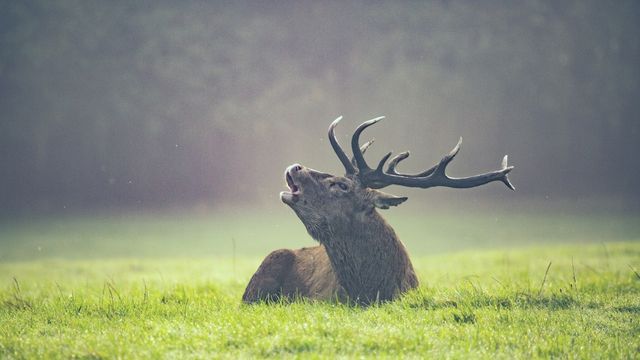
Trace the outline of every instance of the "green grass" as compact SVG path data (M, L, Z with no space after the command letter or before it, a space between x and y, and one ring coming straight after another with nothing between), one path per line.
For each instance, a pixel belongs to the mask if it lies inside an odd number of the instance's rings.
M73 259L138 257L207 257L240 255L262 257L272 250L279 248L296 248L315 245L300 222L290 210L284 206L268 211L247 211L243 209L230 209L222 213L204 214L190 213L134 214L128 213L103 216L73 216L54 218L11 220L0 221L0 261L28 260L58 258ZM412 209L408 207L384 212L385 217L414 256L471 249L487 249L563 243L599 243L609 241L640 241L640 223L638 214L578 214L537 209L524 213L519 210L513 214L493 211L445 210Z
M287 304L244 306L239 301L246 283L266 252L280 245L298 247L310 244L301 227L270 226L277 216L252 222L266 227L267 231L237 226L247 219L191 217L72 218L15 223L0 228L0 251L4 251L0 267L0 358L216 358L294 357L311 358L357 357L470 358L637 358L640 353L640 244L633 219L598 217L544 217L518 218L475 215L462 219L443 217L427 224L407 218L391 219L402 238L406 238L422 287L396 301L367 308L303 301ZM464 239L447 246L436 238L444 233L458 235ZM437 227L429 236L419 236L423 226ZM250 249L243 239L252 236L259 245ZM464 237L477 241L471 248ZM236 239L235 251L228 237ZM438 250L429 256L430 245ZM557 235L552 238L543 238L546 233ZM502 225L485 228L496 221Z

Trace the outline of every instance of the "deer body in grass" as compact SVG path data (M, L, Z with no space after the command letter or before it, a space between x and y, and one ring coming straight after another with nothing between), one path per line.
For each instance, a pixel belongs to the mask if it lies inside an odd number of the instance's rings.
M359 139L363 131L383 118L378 118L367 121L358 126L352 136L351 146L354 157L350 160L335 138L334 130L342 117L338 117L329 127L329 141L345 169L345 176L338 176L321 172L295 164L288 167L285 172L285 178L289 191L280 192L281 200L293 210L302 222L313 239L319 242L318 246L293 250L285 249L276 250L267 256L249 282L242 298L244 302L250 303L267 300L290 299L297 297L328 300L332 299L366 305L373 302L391 300L403 293L418 286L418 280L406 249L393 230L377 211L402 204L408 198L391 195L378 190L390 185L423 188L439 186L458 188L472 188L495 181L500 181L513 190L507 175L513 168L507 165L507 156L503 158L501 170L463 178L451 178L445 174L446 167L457 154L461 144L461 139L452 151L433 167L420 173L411 175L397 172L395 166L410 155L407 151L392 158L385 170L383 170L392 153L383 156L376 168L369 167L363 155L372 142L360 146Z

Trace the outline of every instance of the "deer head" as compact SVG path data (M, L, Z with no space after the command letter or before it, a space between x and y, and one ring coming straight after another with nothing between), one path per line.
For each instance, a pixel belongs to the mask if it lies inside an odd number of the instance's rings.
M370 167L365 160L363 155L373 140L360 146L359 139L363 130L385 118L380 117L367 121L358 126L352 136L351 143L353 158L349 159L336 139L334 131L342 116L336 119L329 127L328 134L331 145L345 169L345 176L338 176L321 172L295 164L288 167L285 172L285 180L289 190L280 193L281 200L292 208L304 224L312 237L321 242L332 237L322 234L333 234L337 229L354 226L354 221L371 215L375 209L387 209L392 206L396 206L406 201L407 197L399 197L376 190L391 185L398 185L408 187L427 188L439 186L454 188L468 188L480 186L495 181L501 181L510 189L515 190L507 176L514 166L507 166L507 156L503 157L501 170L463 178L453 178L446 175L446 167L460 151L462 137L451 152L436 165L418 174L404 174L396 171L397 165L409 156L409 152L403 152L390 160L385 172L383 168L393 153L389 152L381 159L375 169Z

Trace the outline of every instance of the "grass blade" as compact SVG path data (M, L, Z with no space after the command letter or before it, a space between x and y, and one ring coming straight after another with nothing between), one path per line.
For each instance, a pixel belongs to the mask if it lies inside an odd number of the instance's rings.
M551 261L550 261L546 269L544 277L542 283L538 292L537 296L540 297L541 294L546 281L549 270L552 263Z

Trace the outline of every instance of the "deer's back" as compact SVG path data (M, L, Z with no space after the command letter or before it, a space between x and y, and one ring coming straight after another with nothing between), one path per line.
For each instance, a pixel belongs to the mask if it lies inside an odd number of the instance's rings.
M251 279L243 296L243 302L253 302L263 300L275 300L282 297L292 299L298 296L322 300L328 300L344 297L344 291L340 286L323 245L292 250L288 249L281 249L274 251L267 256Z

